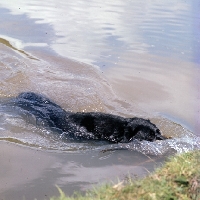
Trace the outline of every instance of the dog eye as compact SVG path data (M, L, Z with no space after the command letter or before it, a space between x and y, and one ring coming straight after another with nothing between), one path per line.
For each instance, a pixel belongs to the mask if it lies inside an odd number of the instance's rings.
M160 130L158 129L156 129L156 133L160 133Z

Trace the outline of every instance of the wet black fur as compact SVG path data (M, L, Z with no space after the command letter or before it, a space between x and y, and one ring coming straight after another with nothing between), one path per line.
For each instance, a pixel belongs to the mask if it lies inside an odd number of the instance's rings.
M152 141L166 139L161 134L158 128L152 123L148 120L140 118L124 118L119 116L97 112L90 112L86 113L80 112L74 113L66 111L56 104L51 101L47 98L41 95L30 92L25 92L27 93L22 93L18 96L10 101L11 104L18 108L25 113L35 116L36 119L44 122L48 126L60 130L60 132L64 132L69 138L77 140L88 139L101 140L105 140L116 143L121 142L128 142L134 139Z

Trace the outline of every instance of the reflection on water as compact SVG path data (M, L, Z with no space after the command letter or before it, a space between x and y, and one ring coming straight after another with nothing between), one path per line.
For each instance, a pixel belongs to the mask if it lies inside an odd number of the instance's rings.
M55 183L71 195L75 189L82 190L95 183L126 176L129 172L140 176L145 174L146 169L151 171L157 162L163 161L167 155L199 149L200 145L198 118L199 98L198 90L199 84L198 54L194 51L199 49L199 30L195 22L199 19L199 12L198 1L188 2L180 0L176 1L122 1L104 2L97 0L81 1L62 1L15 0L15 1L0 1L0 101L4 101L7 97L17 96L20 92L31 91L44 94L66 110L87 112L88 111L97 111L110 113L127 117L138 116L148 118L158 126L163 134L173 138L165 141L153 142L140 142L136 141L126 144L111 144L100 142L75 143L61 138L50 131L26 122L19 116L7 111L0 105L0 150L5 153L0 155L0 178L4 184L0 184L0 195L6 199L22 199L23 195L28 199L44 199L46 194L55 195ZM20 176L22 170L26 176ZM40 161L40 165L35 165Z
M153 3L149 0L142 1L125 1L119 0L112 2L104 2L97 0L84 1L80 0L76 1L44 1L32 0L28 2L24 0L16 0L15 3L7 1L0 2L1 7L8 8L12 14L22 18L23 20L18 20L18 24L22 23L26 25L26 30L22 39L25 40L27 35L33 41L32 31L34 31L34 38L38 38L36 42L46 41L48 45L61 55L77 59L82 61L93 62L102 62L107 65L106 60L112 59L116 61L122 51L130 51L138 53L150 52L159 55L171 56L186 59L193 60L193 46L196 40L193 26L194 15L198 13L198 1L188 2L180 0L175 2L173 0L167 1L157 1ZM6 30L3 34L16 37L11 28ZM33 19L36 24L29 24L24 20L27 17ZM41 24L48 24L50 27L41 28ZM5 13L3 13L2 20L3 22ZM54 30L55 36L52 33L52 29ZM108 54L112 58L107 58Z
M198 135L198 129L196 129L197 109L199 103L197 98L198 94L198 86L196 80L198 70L193 63L186 62L179 59L160 57L147 54L142 55L136 54L124 53L122 60L117 63L114 70L111 68L105 69L106 75L109 79L111 85L117 94L119 96L126 100L127 103L135 103L137 107L141 107L150 113L154 113L156 112L178 123L185 124L183 125Z

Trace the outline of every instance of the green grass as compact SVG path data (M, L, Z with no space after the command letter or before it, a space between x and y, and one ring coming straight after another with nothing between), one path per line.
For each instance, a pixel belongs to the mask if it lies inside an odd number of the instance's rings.
M49 198L52 200L135 200L133 199L140 200L189 200L189 199L200 200L200 151L195 151L197 152L193 152L177 155L170 158L162 167L158 169L147 177L141 180L135 181L131 180L126 184L120 183L116 185L105 185L97 189L90 190L83 196L75 194L71 197L67 197L58 187L61 196Z

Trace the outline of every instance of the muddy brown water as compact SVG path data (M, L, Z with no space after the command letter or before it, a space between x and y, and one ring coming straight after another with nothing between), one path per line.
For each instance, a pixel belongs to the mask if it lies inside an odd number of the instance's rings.
M0 1L0 102L15 96L24 91L33 91L47 96L67 110L84 112L93 111L98 111L120 115L126 117L136 116L148 118L158 126L163 134L173 138L165 141L149 142L139 142L135 141L127 144L109 144L102 142L88 142L80 143L64 140L47 130L28 123L15 113L8 112L0 105L0 198L5 200L28 199L44 199L59 193L54 185L61 187L63 191L70 195L75 191L83 191L105 182L117 182L118 178L122 180L130 176L142 177L158 166L170 155L200 148L199 127L199 65L200 61L198 54L200 39L199 34L199 1L187 2L179 0L175 1L116 1L104 3L98 0L82 1L29 1L17 0L13 2Z

